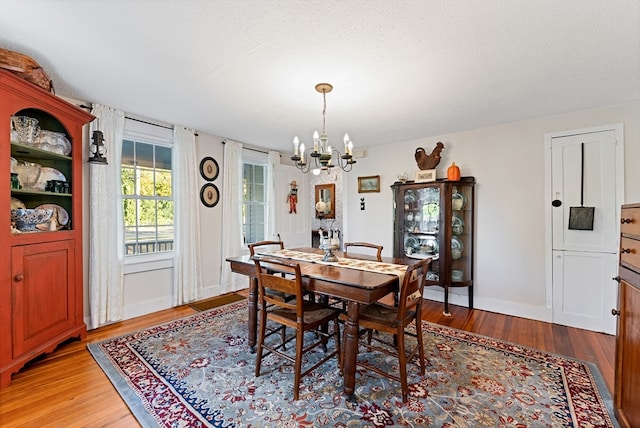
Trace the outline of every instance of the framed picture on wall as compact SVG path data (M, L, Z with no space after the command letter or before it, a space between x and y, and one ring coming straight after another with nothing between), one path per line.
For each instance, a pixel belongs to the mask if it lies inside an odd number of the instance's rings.
M380 176L379 175L375 176L358 177L358 193L380 192Z
M201 187L200 198L203 205L207 207L214 207L218 204L220 195L217 186L211 183L208 183Z
M219 166L217 162L214 158L210 157L206 157L201 160L200 165L200 173L203 178L208 181L214 181L218 177L219 173Z

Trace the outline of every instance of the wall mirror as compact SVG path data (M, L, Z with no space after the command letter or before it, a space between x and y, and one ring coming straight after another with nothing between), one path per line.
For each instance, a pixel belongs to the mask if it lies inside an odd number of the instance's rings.
M335 218L335 183L315 185L315 206L316 218Z

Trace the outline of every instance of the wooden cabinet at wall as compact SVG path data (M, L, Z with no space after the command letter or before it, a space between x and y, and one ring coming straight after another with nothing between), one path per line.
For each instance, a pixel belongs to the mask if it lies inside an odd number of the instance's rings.
M623 205L621 212L621 228L620 251L618 308L614 310L614 314L618 315L617 327L614 402L615 414L621 426L626 427L640 427L640 204Z
M82 147L83 125L93 120L93 116L79 108L4 70L0 70L0 178L0 238L0 343L0 388L8 387L12 376L30 360L44 353L52 352L59 344L70 338L86 336L83 312L82 191ZM70 146L65 152L56 151L45 145L38 147L18 142L12 129L11 116L25 116L37 119L41 130L63 133ZM45 205L55 208L56 221L44 230L21 232L14 228L11 221L11 209L22 205L29 209ZM43 167L38 186L30 189L12 186L11 169L15 161L37 163ZM57 189L45 189L46 178L68 183Z
M473 308L473 273L475 224L474 223L474 193L475 179L471 177L463 177L458 181L438 180L433 182L419 183L396 183L392 185L394 197L394 257L425 258L431 256L432 260L427 277L427 286L439 286L444 288L444 313L449 316L449 287L468 287L468 296L469 308Z

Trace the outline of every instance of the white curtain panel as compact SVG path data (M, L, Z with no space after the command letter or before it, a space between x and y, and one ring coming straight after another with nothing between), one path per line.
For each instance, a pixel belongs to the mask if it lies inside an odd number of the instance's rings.
M268 185L267 190L267 225L266 236L273 240L278 240L278 233L276 225L276 203L281 201L276 201L276 168L280 163L280 152L271 150L268 152L267 167L267 181Z
M242 240L242 170L243 166L242 155L242 144L231 140L226 140L224 148L223 171L223 188L221 197L223 205L222 251L221 274L220 286L222 294L246 288L246 277L231 272L227 258L240 255L243 251Z
M193 130L174 126L174 184L173 188L174 196L175 229L174 262L174 288L173 301L174 307L200 298L202 289L200 246L199 192L198 183L198 166L196 156L195 134Z
M121 161L122 145L125 117L124 112L94 103L92 113L96 118L91 125L91 134L96 130L101 130L104 136L108 165L89 164L90 173L89 196L89 292L91 329L101 325L121 320L123 316L124 235L121 190Z

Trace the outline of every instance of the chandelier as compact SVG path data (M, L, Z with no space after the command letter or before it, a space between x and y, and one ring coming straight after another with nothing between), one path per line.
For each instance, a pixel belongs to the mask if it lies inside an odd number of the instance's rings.
M332 91L333 87L330 83L320 83L315 86L316 91L322 93L324 102L322 114L323 118L322 129L320 136L316 130L313 135L313 150L307 155L314 160L314 173L319 173L319 170L325 170L329 173L332 167L338 166L345 172L351 171L353 164L357 162L353 158L353 144L346 133L344 137L344 154L341 154L337 149L330 147L328 137L325 131L326 115L326 94ZM294 155L290 158L303 173L310 171L311 158L308 163L305 158L305 146L303 142L301 145L297 136L293 139L294 147ZM334 151L337 155L334 158Z

